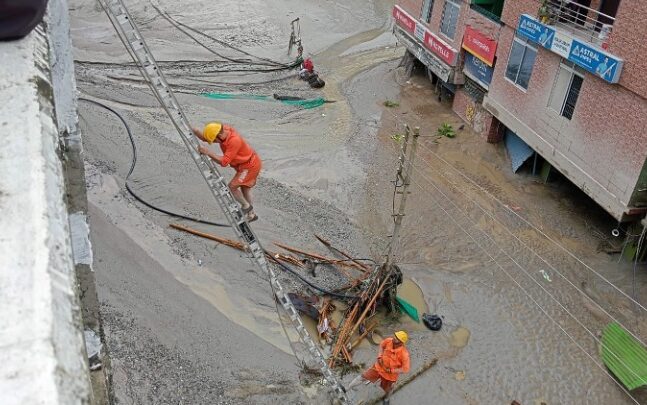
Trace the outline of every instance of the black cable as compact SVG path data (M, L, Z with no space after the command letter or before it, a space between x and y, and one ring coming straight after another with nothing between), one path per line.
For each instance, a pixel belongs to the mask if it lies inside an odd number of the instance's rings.
M288 266L281 262L277 260L272 260L277 264L284 270L290 273L298 278L303 282L312 288L326 295L328 295L343 299L355 299L359 296L341 294L330 291L316 285Z
M264 66L275 66L274 68L266 69L249 69L244 71L255 72L270 72L293 69L299 64L295 62L288 64L257 56L236 47L226 42L216 38L176 20L167 13L158 8L156 5L152 4L152 7L166 20L182 33L190 38L199 45L208 51L222 58L234 63L243 64L250 64ZM250 60L231 58L219 53L207 46L181 27L183 27L193 32L203 36L217 43L249 56L263 61L268 63L254 62Z
M130 127L121 114L105 104L86 98L79 98L80 101L88 102L103 108L109 111L118 117L126 129L130 142L133 156L130 168L125 179L125 186L127 190L137 201L154 210L165 214L171 216L199 223L221 227L229 227L229 224L218 223L188 216L169 211L158 207L148 202L134 192L129 185L128 181L136 166L137 158L137 154L136 145ZM354 299L358 296L340 294L327 290L314 284L289 267L282 263L275 260L278 265L286 271L295 276L312 288L325 294L343 299ZM370 261L375 262L371 259L348 259L341 261L353 260Z
M132 156L131 166L125 178L125 188L135 199L144 205L154 210L170 216L187 220L198 223L220 227L230 227L230 224L220 223L210 221L192 217L170 211L156 206L140 197L136 192L132 190L129 184L129 179L135 168L137 160L137 154L136 145L130 127L122 115L118 112L105 104L86 98L79 98L79 100L91 103L107 110L117 116L124 126L127 132L131 144Z

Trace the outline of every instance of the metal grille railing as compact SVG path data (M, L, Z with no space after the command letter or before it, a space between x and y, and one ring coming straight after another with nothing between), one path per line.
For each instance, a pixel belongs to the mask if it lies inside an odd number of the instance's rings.
M499 24L501 24L501 17L496 14L479 5L475 4L470 4L470 8L481 14L491 20Z
M546 4L546 15L549 24L556 26L572 33L580 38L592 43L599 44L603 43L607 40L615 21L615 17L603 13L578 3L573 0L548 0Z

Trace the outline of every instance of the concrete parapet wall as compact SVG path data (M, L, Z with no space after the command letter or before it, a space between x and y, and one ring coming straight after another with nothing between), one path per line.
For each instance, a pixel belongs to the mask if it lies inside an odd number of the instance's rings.
M61 163L49 50L49 39L43 27L39 26L23 40L0 43L0 122L0 213L0 227L3 231L0 241L0 365L0 404L84 404L92 401L82 329L82 325L65 194L65 182Z

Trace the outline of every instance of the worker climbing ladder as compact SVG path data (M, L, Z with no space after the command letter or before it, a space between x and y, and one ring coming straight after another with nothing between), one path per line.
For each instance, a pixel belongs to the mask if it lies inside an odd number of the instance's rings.
M192 135L191 126L154 58L122 0L98 0L111 22L132 58L137 64L141 73L173 123L193 159L237 236L247 247L251 255L250 259L263 271L269 275L271 285L278 301L288 314L293 325L324 378L333 389L340 403L348 403L344 389L328 366L323 356L306 330L296 309L286 294L273 270L269 265L265 257L265 252L229 189L224 179L212 161L198 152L199 141Z

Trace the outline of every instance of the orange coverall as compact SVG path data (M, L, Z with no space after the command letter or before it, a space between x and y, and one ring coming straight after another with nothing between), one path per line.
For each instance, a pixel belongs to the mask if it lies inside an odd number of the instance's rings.
M256 183L257 178L262 166L262 162L254 150L246 143L238 132L232 127L227 125L223 125L223 132L227 132L227 136L224 141L219 143L223 156L220 164L224 167L229 165L236 170L236 174L231 182L232 185L237 186L253 187Z
M363 373L362 377L372 382L376 382L380 378L380 385L383 390L388 393L397 380L399 374L392 371L397 370L401 373L407 373L410 369L410 357L405 345L395 348L393 346L393 338L388 338L383 340L380 346L380 353L375 364Z

